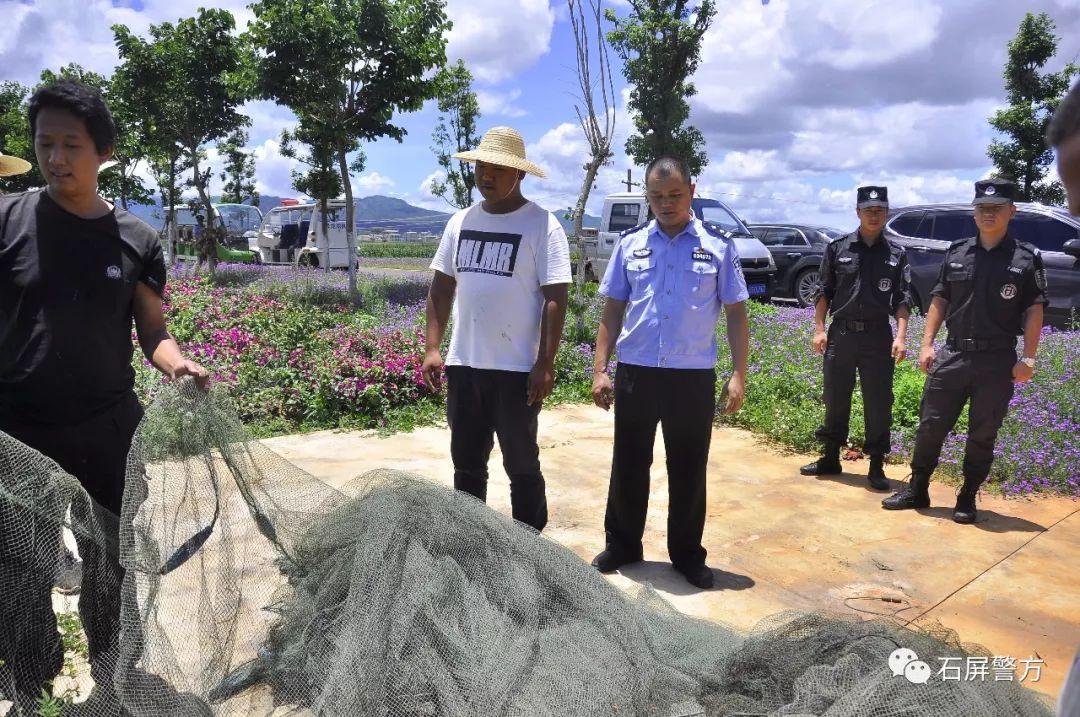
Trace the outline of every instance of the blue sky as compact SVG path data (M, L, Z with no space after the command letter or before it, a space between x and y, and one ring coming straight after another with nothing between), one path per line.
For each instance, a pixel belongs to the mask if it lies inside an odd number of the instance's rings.
M705 133L711 163L698 180L698 192L722 199L750 221L806 221L851 228L855 185L868 182L889 184L893 204L969 199L972 181L991 170L984 151L992 135L985 119L1004 102L1001 74L1008 43L1025 11L1046 11L1056 20L1061 41L1056 65L1080 60L1080 0L770 0L717 0L718 14L704 42L690 121ZM483 112L481 129L500 123L515 126L525 135L530 157L549 170L548 181L529 179L526 194L553 210L573 204L580 186L585 147L573 110L575 81L573 45L564 3L557 0L448 0L447 10L455 25L448 38L451 59L463 58L474 74ZM109 26L119 21L144 34L149 24L191 15L202 2L189 0L0 0L0 79L33 83L41 69L74 61L108 75L118 62ZM438 112L431 106L399 119L409 133L404 143L381 141L366 146L367 170L353 180L357 195L390 194L430 208L449 208L425 189L437 166L429 147ZM266 194L295 195L289 180L290 161L276 153L279 132L295 120L287 110L262 101L245 107L252 120L251 150L256 153L259 188ZM588 208L595 214L605 193L618 191L630 162L620 150L630 128L620 63L613 57L617 100L617 156L601 173ZM214 3L234 11L241 26L251 17L243 2ZM624 2L604 3L624 13Z

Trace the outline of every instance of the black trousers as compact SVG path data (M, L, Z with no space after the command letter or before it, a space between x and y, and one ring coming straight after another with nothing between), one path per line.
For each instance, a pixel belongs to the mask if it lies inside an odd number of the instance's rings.
M824 363L824 391L825 415L824 422L816 432L816 437L827 446L841 447L848 439L851 409L851 400L857 371L859 376L864 406L865 443L864 450L870 455L884 455L890 451L892 418L894 362L891 356L892 333L887 321L868 327L867 331L855 332L845 328L841 319L830 324Z
M706 473L715 407L715 371L711 369L678 369L658 368L619 363L616 370L615 387L615 436L612 468L605 520L607 548L632 556L641 556L650 485L650 472L657 424L662 427L666 453L669 488L668 553L673 564L680 567L694 567L705 563L706 549L701 545L706 513Z
M1012 371L1018 358L1014 349L1001 349L989 351L957 351L944 346L938 354L926 382L920 408L920 418L911 464L912 472L930 475L937 466L943 443L955 424L965 404L970 400L968 434L963 465L964 479L981 482L989 475L997 435L1006 415L1014 390Z
M447 417L451 432L451 454L454 466L454 487L486 502L488 475L487 464L497 435L503 456L503 466L510 479L512 514L515 519L540 531L547 525L548 517L545 484L540 468L537 433L540 404L527 405L527 372L476 369L464 366L446 366L448 384Z
M128 451L143 411L133 393L112 409L79 424L67 426L42 426L0 416L0 429L48 457L79 481L93 502L76 499L71 506L73 528L83 565L79 613L87 637L92 678L100 685L110 685L117 655L123 572L119 563L119 518L122 508ZM0 504L0 594L7 598L0 605L0 660L13 677L15 689L25 695L39 695L42 684L56 676L62 667L63 652L50 597L58 563L60 524L67 506L55 506L56 516L30 515L26 510ZM1 480L14 482L18 476L0 475ZM93 531L95 540L83 531Z

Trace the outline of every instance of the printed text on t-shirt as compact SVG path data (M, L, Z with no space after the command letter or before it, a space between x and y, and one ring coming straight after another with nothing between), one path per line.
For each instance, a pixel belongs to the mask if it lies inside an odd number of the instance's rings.
M475 272L509 277L513 275L518 251L522 237L518 234L511 234L462 229L460 234L455 265L457 272Z

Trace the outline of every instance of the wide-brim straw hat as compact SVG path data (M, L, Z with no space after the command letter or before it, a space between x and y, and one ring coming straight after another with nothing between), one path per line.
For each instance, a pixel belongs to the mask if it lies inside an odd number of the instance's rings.
M514 129L506 126L498 126L488 130L475 150L457 153L452 156L460 160L470 162L482 161L486 163L518 169L541 178L547 177L544 170L526 159L525 144L522 135Z
M28 172L31 168L31 164L22 158L0 154L0 176L12 176L22 174Z

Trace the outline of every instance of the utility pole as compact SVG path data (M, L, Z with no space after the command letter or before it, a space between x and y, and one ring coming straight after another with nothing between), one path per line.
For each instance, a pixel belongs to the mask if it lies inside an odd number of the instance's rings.
M627 169L627 179L621 183L625 184L627 188L627 192L632 191L632 188L636 186L641 186L640 184L632 181L631 169Z

